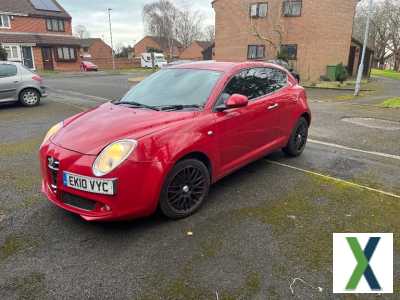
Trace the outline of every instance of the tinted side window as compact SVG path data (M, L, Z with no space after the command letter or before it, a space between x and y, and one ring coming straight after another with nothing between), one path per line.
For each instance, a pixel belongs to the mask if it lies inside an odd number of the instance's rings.
M251 100L255 99L273 92L285 86L287 82L287 77L286 73L274 68L255 68L253 69L245 70L239 73L233 77L226 87L224 91L221 95L216 105L222 105L231 95L235 94L239 94L247 96Z
M17 75L17 67L13 65L7 64L0 64L0 78L3 77L11 77Z

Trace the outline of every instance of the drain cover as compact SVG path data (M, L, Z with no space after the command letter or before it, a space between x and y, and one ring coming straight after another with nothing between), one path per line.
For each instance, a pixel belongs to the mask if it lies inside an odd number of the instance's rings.
M349 117L347 118L343 118L342 121L362 126L370 128L386 130L400 130L400 122L393 121L381 119L371 118L353 117Z

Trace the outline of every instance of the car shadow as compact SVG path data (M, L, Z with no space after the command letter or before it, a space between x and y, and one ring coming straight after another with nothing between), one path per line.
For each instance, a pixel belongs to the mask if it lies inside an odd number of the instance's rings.
M77 215L69 212L63 211L70 221L74 223L77 226L85 226L91 230L112 233L120 233L134 231L148 230L173 223L188 220L195 217L195 214L183 220L170 220L164 216L157 210L153 215L146 217L132 220L107 222L102 221L94 222L87 222ZM265 170L268 165L260 163L262 161L266 159L275 160L275 159L284 157L284 154L280 150L247 165L220 180L212 186L208 198L200 210L196 214L207 214L208 210L212 210L217 201L231 201L223 195L228 192L227 189L232 189L239 184L246 184L249 179L249 176L256 176L263 170Z

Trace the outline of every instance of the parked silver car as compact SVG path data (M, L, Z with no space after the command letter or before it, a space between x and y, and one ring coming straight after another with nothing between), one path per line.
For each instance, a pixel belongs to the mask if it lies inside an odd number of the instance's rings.
M41 97L46 97L47 95L46 90L44 86L42 77L34 73L20 63L4 61L0 61L0 103L7 102L15 102L19 101L23 106L34 106L39 104Z

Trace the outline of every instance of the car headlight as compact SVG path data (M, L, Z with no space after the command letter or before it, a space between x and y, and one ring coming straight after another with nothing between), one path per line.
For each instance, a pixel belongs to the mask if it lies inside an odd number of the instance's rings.
M59 122L61 123L58 123L51 127L48 131L44 138L43 143L45 143L47 141L59 131L63 126L63 122Z
M92 170L95 176L103 176L107 174L113 170L123 162L130 155L137 145L137 141L133 140L121 140L113 143L109 145L99 154L94 163L92 167Z

